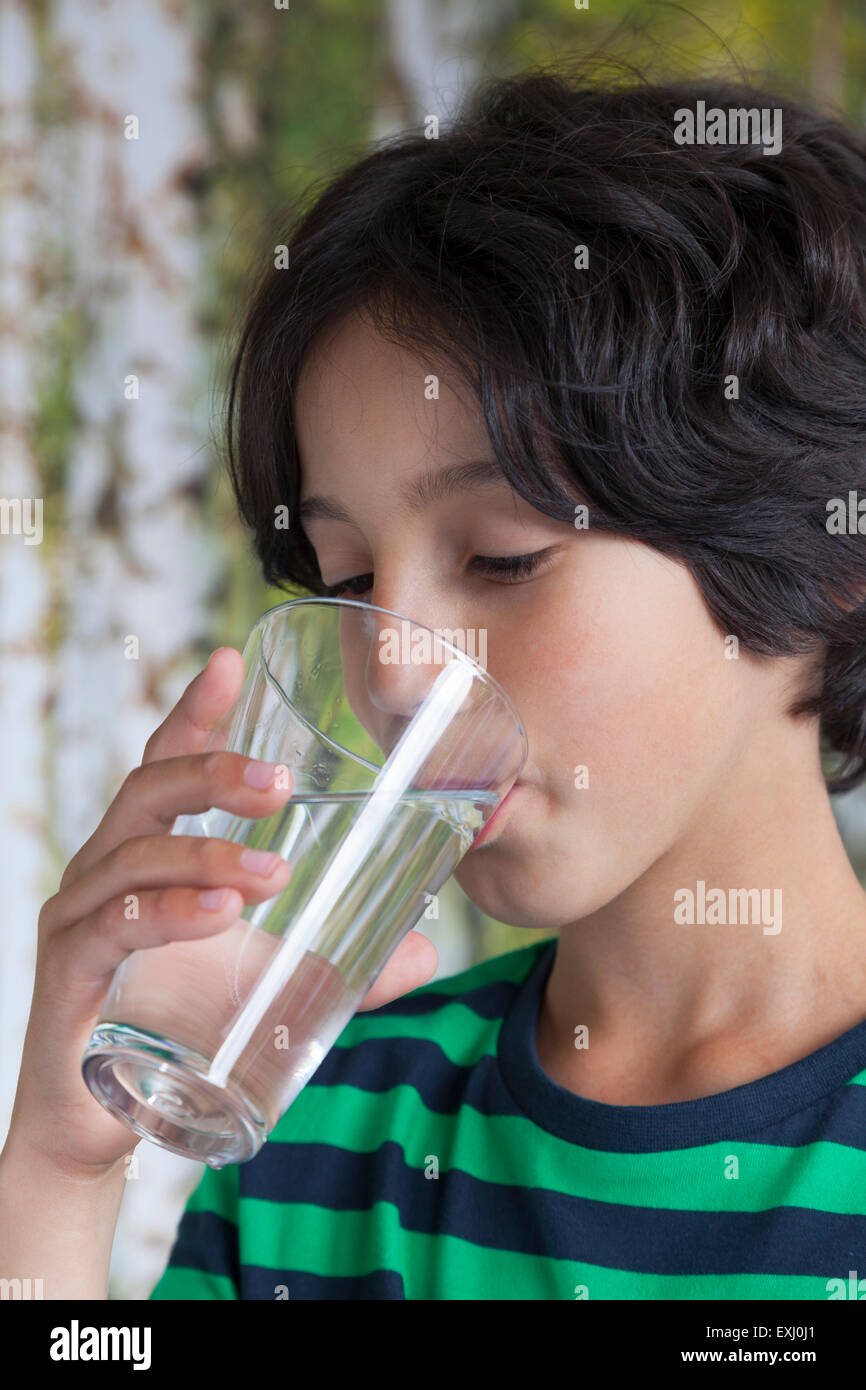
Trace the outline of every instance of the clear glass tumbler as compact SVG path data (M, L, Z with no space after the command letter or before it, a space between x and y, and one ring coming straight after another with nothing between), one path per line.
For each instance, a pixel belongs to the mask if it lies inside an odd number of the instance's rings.
M280 604L258 619L244 648L245 678L237 700L211 734L207 749L222 748L285 766L295 779L291 796L275 815L247 820L220 809L178 817L171 833L218 837L283 855L294 869L286 889L267 901L246 906L235 922L217 936L135 952L118 968L82 1061L84 1079L97 1100L138 1134L167 1149L218 1167L252 1158L353 1015L393 950L417 921L518 777L526 756L526 734L511 699L481 665L450 637L385 609L351 599L304 598Z

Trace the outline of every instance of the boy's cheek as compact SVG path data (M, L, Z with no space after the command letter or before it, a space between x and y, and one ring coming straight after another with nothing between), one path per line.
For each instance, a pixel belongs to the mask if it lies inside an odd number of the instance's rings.
M670 678L670 668L663 662L651 671L644 667L641 680L610 679L610 666L584 670L570 684L565 671L551 681L547 707L537 706L530 724L531 775L538 777L545 795L545 818L541 817L542 803L534 799L526 828L558 848L587 873L592 858L592 876L626 876L618 891L668 847L706 793L725 739L712 710L711 696L698 680L689 690Z

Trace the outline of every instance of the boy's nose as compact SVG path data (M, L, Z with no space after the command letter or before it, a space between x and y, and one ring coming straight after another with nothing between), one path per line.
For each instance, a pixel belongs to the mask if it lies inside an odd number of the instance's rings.
M377 639L370 644L367 660L367 681L371 699L377 708L392 716L411 718L427 695L444 663L447 652L434 653L431 642L419 642L419 629L411 628L395 634L390 627L385 626L377 633Z
M431 690L439 674L456 659L445 644L436 642L434 633L408 622L402 623L388 615L368 612L364 615L363 638L357 628L351 636L344 632L343 643L344 674L353 710L386 756L392 751L404 730ZM462 718L461 711L467 704L471 681L460 699L456 688L449 709L453 726L448 741L450 745Z

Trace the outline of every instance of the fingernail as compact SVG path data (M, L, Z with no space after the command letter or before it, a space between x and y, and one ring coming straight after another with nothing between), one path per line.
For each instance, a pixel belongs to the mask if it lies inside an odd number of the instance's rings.
M219 888L200 892L198 896L198 901L203 908L210 911L214 911L218 910L224 906L227 900L229 892L228 888Z
M262 851L247 849L242 852L240 860L243 867L249 871L260 876L267 876L274 872L277 866L281 862L281 855Z
M245 783L257 789L263 790L272 787L277 764L258 761L251 761L246 766L243 773L243 779Z
M212 651L205 665L205 669L209 665L211 661L213 656L218 652L225 649L222 645Z

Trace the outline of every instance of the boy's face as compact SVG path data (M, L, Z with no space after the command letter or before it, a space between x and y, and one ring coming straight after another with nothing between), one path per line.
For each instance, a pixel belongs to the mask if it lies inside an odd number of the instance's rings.
M325 495L350 514L354 524L322 517L304 522L326 585L373 574L344 593L404 614L430 628L486 629L486 666L512 697L527 729L529 753L518 783L483 841L463 858L454 876L477 905L499 921L551 930L578 919L616 898L673 847L689 841L709 865L717 847L710 836L734 830L742 799L772 760L790 723L781 713L796 688L800 663L725 656L725 635L715 627L688 569L644 545L549 519L502 482L475 486L409 511L398 499L404 484L430 469L494 457L477 405L446 365L417 357L381 339L362 317L351 316L310 355L299 380L295 414L302 465L302 500ZM472 557L521 555L545 551L535 575L515 581L481 572ZM439 399L428 399L429 373L439 375Z

